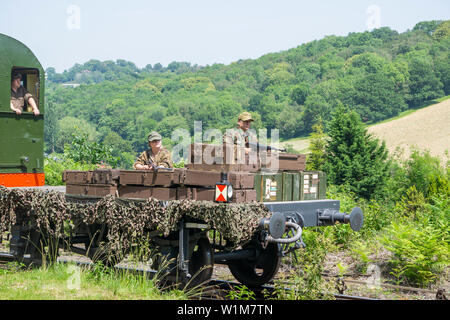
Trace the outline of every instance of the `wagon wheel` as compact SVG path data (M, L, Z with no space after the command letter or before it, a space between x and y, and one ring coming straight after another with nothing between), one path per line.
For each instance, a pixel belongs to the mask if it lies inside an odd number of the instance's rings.
M184 283L180 283L182 287L186 287L187 289L195 287L209 280L212 276L213 270L212 246L207 238L201 238L196 242L189 243L193 246L193 249L189 259L188 270L191 278L182 280L185 282ZM179 253L179 246L164 246L158 248L158 252L153 263L152 268L156 270L161 278L161 283L169 282L176 283L181 280L178 273Z
M269 243L265 249L259 248L259 255L255 258L249 258L230 261L228 266L231 272L236 279L243 284L250 287L254 287L261 286L273 279L279 268L281 262L281 258L278 245L274 243ZM252 243L243 246L243 249L249 249L256 245Z
M194 287L203 283L207 281L212 277L213 269L213 263L212 246L207 238L200 238L197 242L193 252L189 260L189 272L192 277L187 284L188 287Z

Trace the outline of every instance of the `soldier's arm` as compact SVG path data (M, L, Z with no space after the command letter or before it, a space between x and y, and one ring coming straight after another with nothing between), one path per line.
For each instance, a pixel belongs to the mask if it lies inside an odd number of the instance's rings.
M166 150L164 153L160 163L160 165L165 167L166 168L173 168L173 163L170 151Z
M40 112L34 99L31 95L31 93L28 99L28 102L31 106L32 107L32 111L36 116L40 114Z
M138 170L142 170L149 169L149 167L145 162L145 158L146 158L145 154L145 150L136 160L133 166L134 169Z
M19 109L21 108L15 108L11 99L10 104L10 109L13 111L18 115L19 115L23 112Z

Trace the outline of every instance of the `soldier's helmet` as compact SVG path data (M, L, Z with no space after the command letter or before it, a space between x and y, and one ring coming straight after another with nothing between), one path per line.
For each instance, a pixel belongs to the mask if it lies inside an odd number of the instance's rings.
M238 121L254 121L254 120L249 112L244 112L240 114L238 118Z
M162 140L162 139L161 135L157 132L155 131L151 131L153 132L150 132L148 136L148 140L149 142L157 140Z

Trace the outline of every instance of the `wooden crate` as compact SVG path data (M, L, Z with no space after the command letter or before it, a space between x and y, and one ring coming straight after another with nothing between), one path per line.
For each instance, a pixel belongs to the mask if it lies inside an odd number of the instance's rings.
M120 170L114 169L97 169L92 172L91 183L96 184L102 184L117 185L118 183Z
M184 174L184 169L174 169L170 171L163 170L159 171L147 170L121 170L120 172L119 183L122 185L131 185L154 186L161 186L168 187L172 186L179 185L182 178Z
M87 184L91 182L92 176L93 171L83 171L67 170L62 172L62 181L66 183L71 185L78 184Z
M189 186L215 187L216 183L221 182L221 172L215 171L188 170L187 170L184 173L184 178L182 184ZM233 188L238 189L244 189L253 188L254 179L252 173L235 171L236 172L228 172L227 177L228 181L232 184Z
M106 184L102 185L84 184L66 184L66 194L77 195L85 195L103 197L107 195L113 195L117 196L117 186Z
M273 171L302 171L306 169L306 154L274 153L267 152L267 160L264 158L261 159L261 167Z
M231 203L236 203L249 202L256 201L256 191L251 189L233 189L233 195ZM215 201L215 189L197 188L191 188L191 199L193 200L202 201L206 200L207 201Z
M123 185L122 185L119 185L118 191L119 197L123 198L146 199L151 197L162 201L175 200L177 199L177 188L152 187L148 186Z
M256 190L247 189L241 190L243 189L237 189L239 190L234 189L233 192L233 196L232 201L233 203L250 202L257 201L257 199Z

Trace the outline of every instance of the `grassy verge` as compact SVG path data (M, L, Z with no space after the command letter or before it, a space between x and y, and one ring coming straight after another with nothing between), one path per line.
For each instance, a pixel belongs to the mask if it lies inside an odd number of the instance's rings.
M119 272L96 265L92 270L85 269L72 264L58 263L50 267L27 270L10 265L8 268L0 270L0 299L5 300L138 300L142 299L149 300L174 300L187 299L186 293L178 290L163 292L156 287L153 281L141 276L125 272Z

